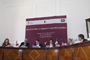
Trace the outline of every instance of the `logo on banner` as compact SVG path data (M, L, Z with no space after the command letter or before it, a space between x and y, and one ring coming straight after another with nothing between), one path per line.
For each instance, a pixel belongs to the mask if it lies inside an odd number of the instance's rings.
M47 21L44 21L44 23L47 23Z
M29 21L25 24L30 25L28 24L32 24L34 23Z
M61 19L61 22L65 22L65 19Z
M29 22L26 23L29 25Z

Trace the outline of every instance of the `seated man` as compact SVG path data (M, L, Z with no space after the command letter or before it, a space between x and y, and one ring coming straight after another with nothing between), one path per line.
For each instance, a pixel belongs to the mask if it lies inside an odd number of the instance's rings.
M81 42L84 42L88 40L86 39L84 39L84 35L83 34L79 34L78 37Z
M53 43L53 39L50 39L49 43L50 41L49 46L51 47L55 47L55 44ZM44 47L46 47L47 43L46 41Z
M24 42L21 43L19 47L22 47L29 48L29 43L27 43L27 39L25 39Z
M38 39L37 39L35 44L34 45L34 46L43 47L42 44L40 44Z
M70 37L67 42L67 45L72 45L73 43L72 44L72 39Z

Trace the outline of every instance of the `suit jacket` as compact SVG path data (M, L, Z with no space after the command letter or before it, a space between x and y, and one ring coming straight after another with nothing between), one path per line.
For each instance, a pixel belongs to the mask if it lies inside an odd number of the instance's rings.
M23 46L24 44L24 42L22 42L19 47ZM28 44L27 42L25 46L27 46L29 49L29 42Z
M39 43L39 46L42 47L43 47L42 44ZM34 45L37 46L36 42Z
M53 47L55 47L55 45L56 44L52 43ZM43 46L46 47L46 45ZM50 47L50 44L49 45Z
M87 39L83 39L83 42L87 41Z

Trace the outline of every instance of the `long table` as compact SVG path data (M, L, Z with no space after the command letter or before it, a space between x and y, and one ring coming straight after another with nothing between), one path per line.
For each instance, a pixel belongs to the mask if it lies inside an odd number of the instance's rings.
M8 47L0 47L0 60L90 60L90 41L87 42L81 43L80 43L69 46L63 46L56 48L22 48Z

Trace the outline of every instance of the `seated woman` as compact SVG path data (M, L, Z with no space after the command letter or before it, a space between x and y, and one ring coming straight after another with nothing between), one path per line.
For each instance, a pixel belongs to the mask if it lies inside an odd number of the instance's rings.
M50 41L49 46L51 47L55 47L55 44L53 43L53 39L50 39L49 43ZM44 47L46 47L47 43L46 41Z
M7 47L7 46L12 44L9 43L9 39L7 37L2 45L2 47Z

